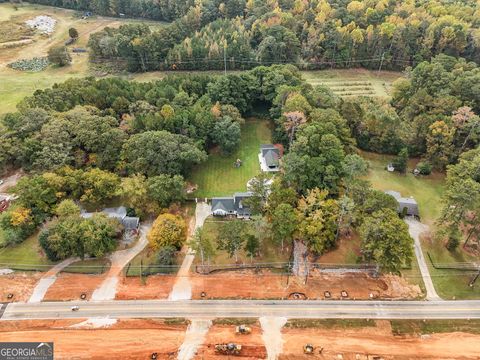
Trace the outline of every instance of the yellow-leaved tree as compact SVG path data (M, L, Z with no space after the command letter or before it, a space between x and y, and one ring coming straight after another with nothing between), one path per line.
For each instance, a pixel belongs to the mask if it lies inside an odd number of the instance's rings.
M153 249L157 250L166 246L173 246L179 249L182 246L186 239L187 229L185 221L180 217L169 213L165 213L158 216L156 220L155 220L151 229L147 236L150 245Z

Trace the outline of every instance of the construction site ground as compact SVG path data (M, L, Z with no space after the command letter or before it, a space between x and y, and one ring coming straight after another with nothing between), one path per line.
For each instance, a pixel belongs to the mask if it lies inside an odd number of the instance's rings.
M92 294L102 283L106 276L105 274L99 275L90 275L66 273L59 273L55 282L48 290L43 300L46 301L58 301L79 300L82 294L86 295L86 300L90 300Z
M453 359L463 360L479 359L480 355L479 341L480 335L457 332L427 335L415 335L393 336L388 321L380 321L376 326L360 328L286 328L282 329L283 347L279 360L316 359L372 360L376 355L383 359L407 360L418 359L440 360ZM54 341L55 347L56 359L72 359L73 353L76 359L148 359L155 351L160 359L175 359L179 348L183 341L187 325L179 320L166 322L162 320L133 320L120 320L108 328L101 329L79 329L71 328L83 320L29 321L12 321L0 322L0 338L4 341ZM209 330L204 342L197 350L197 354L194 359L201 360L235 358L215 353L214 346L219 343L234 342L242 345L243 350L238 358L248 360L267 358L259 324L254 324L250 335L234 335L234 325L213 325ZM303 355L303 344L311 343L315 348L315 355ZM318 350L323 347L322 355Z
M120 281L117 290L116 299L120 300L153 299L167 299L175 281L175 275L152 275L144 278L136 277L123 277Z
M369 299L371 293L374 298L391 299L413 299L421 296L421 291L418 286L409 284L401 277L390 275L374 278L363 273L335 274L315 273L308 277L305 285L305 278L288 277L265 271L257 274L252 271L227 272L208 275L190 274L189 279L192 285L193 299L287 299L291 294L296 292L304 294L309 299L325 299L325 291L329 291L332 299L340 299L342 290L346 291L349 299ZM116 299L128 300L143 299L167 299L175 281L175 275L153 275L144 278L136 277L121 277L117 290ZM81 294L85 292L87 301L95 289L99 287L106 275L93 275L61 273L54 284L50 287L45 297L45 301L75 300L80 298ZM6 297L9 293L14 293L14 301L26 301L30 296L35 285L41 276L41 273L17 273L0 276L0 298L7 302ZM202 291L206 296L202 298Z
M335 274L315 273L308 277L305 285L305 278L301 278L284 275L278 275L267 271L257 274L251 271L219 273L209 275L192 275L190 279L192 285L193 299L202 299L202 291L207 295L203 298L210 299L220 298L237 299L286 299L293 293L302 293L309 299L324 299L326 290L331 293L331 299L341 299L341 291L346 291L349 298L354 299L369 299L371 294L376 298L414 299L421 296L421 291L418 286L408 284L406 280L400 277L390 275L374 278L364 273Z
M187 324L169 324L159 320L125 320L119 321L107 329L76 329L70 327L82 322L82 320L63 320L61 321L24 321L0 322L0 338L4 341L15 341L54 342L55 350L55 359L124 359L128 360L149 359L155 351L158 355L158 359L175 359L178 348L182 344Z
M28 273L20 272L10 274L4 275L0 275L0 302L8 302L12 301L21 302L27 301L30 297L36 284L43 274L39 272ZM13 298L9 299L8 296L9 294L13 294Z

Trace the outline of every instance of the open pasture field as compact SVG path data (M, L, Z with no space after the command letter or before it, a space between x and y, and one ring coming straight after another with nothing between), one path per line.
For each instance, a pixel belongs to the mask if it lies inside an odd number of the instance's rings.
M403 75L397 72L384 71L380 72L363 69L336 69L337 70L301 71L304 77L311 85L325 85L331 88L334 93L342 97L359 96L373 96L386 97L390 96L390 89L393 82Z
M14 111L17 104L26 96L32 94L35 90L47 88L73 77L95 76L101 75L90 70L88 64L88 53L72 53L72 65L63 68L49 67L45 70L40 72L24 72L11 69L7 67L8 64L20 59L30 59L34 57L46 57L49 47L61 45L68 39L68 28L75 27L79 33L79 38L70 48L77 47L86 48L90 34L97 32L107 27L118 27L123 24L139 22L141 20L129 19L121 19L95 16L87 19L82 19L75 11L46 6L27 4L20 5L16 11L10 3L1 3L0 8L0 33L3 25L15 24L17 31L10 29L8 33L4 32L0 37L0 44L6 47L0 49L0 114ZM36 32L31 33L26 26L21 26L25 21L41 15L49 16L57 20L55 30L50 36L42 35ZM153 27L162 26L166 23L150 21L141 21ZM20 40L20 43L11 43L19 40L19 36L24 36L23 32L28 32L31 36L26 40ZM10 41L8 48L5 44L6 40Z

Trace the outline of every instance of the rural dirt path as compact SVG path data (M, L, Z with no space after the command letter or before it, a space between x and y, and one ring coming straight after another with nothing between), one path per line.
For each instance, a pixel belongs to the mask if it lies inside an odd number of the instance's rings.
M259 319L262 329L262 338L264 342L267 352L267 360L276 360L282 352L283 347L282 328L287 323L287 318L281 317L262 317Z
M49 288L54 284L57 278L57 274L65 268L74 262L78 261L81 259L76 257L77 258L71 258L67 259L60 263L56 265L47 272L42 277L35 287L31 296L28 302L31 303L37 303L42 301Z
M153 224L149 222L140 226L140 235L139 239L135 245L129 249L117 251L110 255L111 266L109 270L106 278L99 287L92 294L91 300L96 301L107 300L111 300L115 299L119 277L124 267L148 245L147 234Z
M22 177L23 173L19 171L11 175L2 179L4 181L3 182L0 186L0 193L5 193L9 190L8 189L16 185L18 181L21 177Z
M293 261L293 266L292 271L295 276L299 276L303 277L307 275L308 271L307 264L307 253L308 253L306 245L302 242L298 240L294 240Z
M197 350L203 343L205 339L207 333L213 322L209 319L196 319L192 320L186 331L184 340L181 346L180 346L177 358L179 360L188 360L193 359L196 354Z
M188 247L186 255L179 270L177 274L177 279L171 292L169 296L169 300L173 301L182 300L190 300L192 296L192 287L189 278L189 272L195 256L195 252ZM211 207L206 203L202 202L197 204L195 214L195 229L202 227L207 217L211 215Z
M438 295L434 287L428 267L421 246L420 239L420 235L425 232L429 230L428 226L412 218L406 218L405 221L409 228L409 232L410 236L414 239L414 248L416 257L426 290L426 300L442 300Z

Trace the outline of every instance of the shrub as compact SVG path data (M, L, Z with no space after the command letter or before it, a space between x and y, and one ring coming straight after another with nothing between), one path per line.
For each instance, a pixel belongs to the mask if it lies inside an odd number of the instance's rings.
M432 166L427 162L426 162L423 161L418 163L416 168L418 169L420 174L423 175L430 175L432 170Z
M48 60L52 63L61 67L68 65L71 63L71 57L66 47L64 46L56 46L58 47L53 47L49 49L48 54Z

